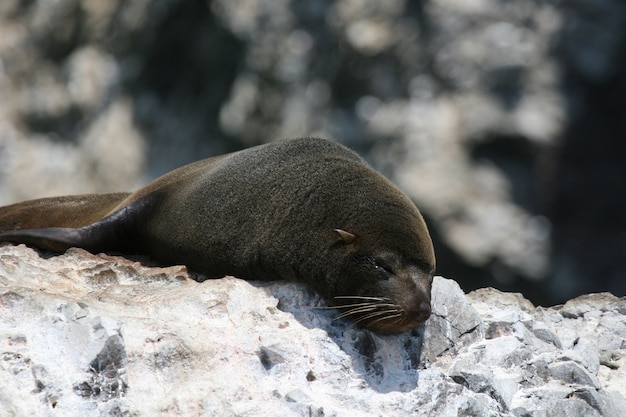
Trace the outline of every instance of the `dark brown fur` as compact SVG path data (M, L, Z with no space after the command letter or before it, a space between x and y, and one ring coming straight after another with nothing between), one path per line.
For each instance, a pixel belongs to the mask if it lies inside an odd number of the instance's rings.
M132 194L124 193L62 197L34 200L0 208L0 240L28 244L59 253L75 245L91 251L114 251L146 254L166 263L185 264L211 278L233 275L245 279L304 281L348 317L372 331L387 333L407 330L425 321L430 313L430 292L435 261L431 239L420 213L408 197L351 151L330 141L306 138L265 145L187 165L159 178Z

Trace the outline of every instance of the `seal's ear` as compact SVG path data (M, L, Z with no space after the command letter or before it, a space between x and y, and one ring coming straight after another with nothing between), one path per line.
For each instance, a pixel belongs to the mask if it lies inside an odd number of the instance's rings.
M355 235L351 233L341 229L333 229L333 233L334 231L338 242L342 241L347 244L351 244L355 237Z

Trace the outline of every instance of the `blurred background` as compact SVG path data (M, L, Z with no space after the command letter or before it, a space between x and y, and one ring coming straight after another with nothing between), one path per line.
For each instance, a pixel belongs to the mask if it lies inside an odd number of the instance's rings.
M435 242L439 274L457 280L465 291L485 286L522 293L536 304L553 305L583 293L605 291L626 296L626 3L622 0L291 0L2 0L0 7L0 205L51 195L131 190L176 167L198 159L272 141L301 136L326 136L353 148L410 195L424 214Z

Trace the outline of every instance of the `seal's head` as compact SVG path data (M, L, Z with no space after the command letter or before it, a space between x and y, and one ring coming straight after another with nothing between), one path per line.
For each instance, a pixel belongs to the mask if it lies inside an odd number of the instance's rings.
M334 243L332 249L341 261L336 263L340 268L335 278L330 280L332 286L326 296L341 313L341 317L348 317L359 325L378 333L395 333L409 330L425 322L431 314L431 288L435 266L435 257L431 239L423 218L413 203L405 196L394 190L389 193L378 193L375 200L369 199L345 227L334 229Z
M425 253L415 252L410 254L377 244L368 246L366 238L341 229L335 229L345 253L345 260L334 290L334 306L341 311L341 317L349 317L357 324L378 333L396 333L409 330L425 322L431 314L430 294L435 264L434 256L431 249Z

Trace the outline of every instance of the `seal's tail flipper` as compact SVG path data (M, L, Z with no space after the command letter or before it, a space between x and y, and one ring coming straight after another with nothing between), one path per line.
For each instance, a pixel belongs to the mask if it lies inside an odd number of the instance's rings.
M121 221L121 216L130 214L128 208L137 206L132 204L109 215L130 193L117 193L115 194L102 194L56 197L28 201L0 208L0 242L24 243L40 248L61 253L70 247L81 247L91 251L101 251L109 249L122 249L128 236L128 225Z
M16 243L22 243L42 249L51 251L61 253L71 247L81 247L94 252L105 250L98 247L86 247L86 243L89 243L85 233L84 228L42 228L40 229L26 229L0 233L0 241Z
M126 198L130 193L113 193L111 194L96 194L54 197L27 201L7 206L0 207L0 233L25 229L52 228L50 227L75 228L86 226L106 216Z

